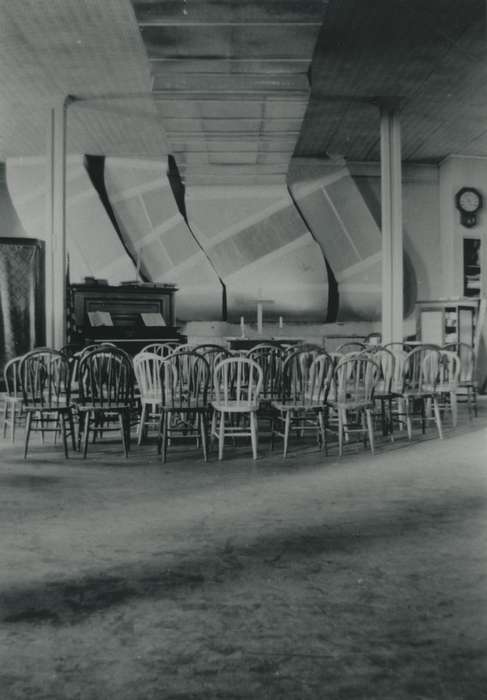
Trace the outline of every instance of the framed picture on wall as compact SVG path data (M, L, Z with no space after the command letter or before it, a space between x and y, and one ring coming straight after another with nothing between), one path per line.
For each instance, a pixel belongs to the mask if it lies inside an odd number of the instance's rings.
M472 237L464 237L463 242L463 293L465 297L481 297L481 239Z

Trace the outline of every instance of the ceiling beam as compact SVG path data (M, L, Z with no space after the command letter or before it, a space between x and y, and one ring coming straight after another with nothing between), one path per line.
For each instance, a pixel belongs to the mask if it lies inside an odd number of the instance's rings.
M140 25L165 26L172 26L194 24L205 25L219 23L243 24L310 23L314 24L321 21L328 4L328 0L273 0L269 2L262 0L207 0L203 2L192 0L132 0L137 20Z
M233 93L240 92L246 92L271 94L277 91L282 94L294 93L301 93L307 97L310 87L306 74L297 75L275 74L258 75L245 73L224 75L220 74L206 75L187 73L183 75L170 76L161 74L154 76L153 93L168 92L199 92L212 93L229 92Z

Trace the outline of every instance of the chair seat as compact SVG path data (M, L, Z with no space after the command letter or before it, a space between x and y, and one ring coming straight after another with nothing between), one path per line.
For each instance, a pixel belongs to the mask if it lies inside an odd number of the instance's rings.
M315 410L324 409L326 405L321 401L312 401L314 400L302 401L297 400L289 402L279 401L272 401L272 406L277 409L281 411L298 410Z
M73 409L73 405L70 403L60 403L56 405L50 405L42 404L44 405L24 404L23 409L27 412L41 411L42 412L64 412L69 411Z
M135 405L122 402L118 403L114 402L114 403L102 405L93 403L81 404L77 404L76 406L79 411L110 412L117 412L125 410L135 410Z
M478 384L477 380L462 380L458 382L457 387L458 388L472 388L476 389L478 388Z
M160 410L164 412L193 411L207 411L209 407L209 403L199 400L189 399L191 400L180 402L182 403L173 402L170 404L160 405Z
M406 390L401 393L402 398L414 398L418 399L425 398L431 398L435 392L431 389L427 389L426 386L423 390L411 391Z
M160 404L161 402L161 394L160 392L156 392L152 393L148 392L143 395L142 397L142 394L139 398L142 404Z
M211 404L215 410L223 412L240 413L245 413L257 411L259 407L260 403L259 401L255 402L250 402L230 401L224 402L212 401Z
M356 410L359 409L369 409L373 408L373 401L362 400L336 401L330 401L329 404L332 407L336 409Z

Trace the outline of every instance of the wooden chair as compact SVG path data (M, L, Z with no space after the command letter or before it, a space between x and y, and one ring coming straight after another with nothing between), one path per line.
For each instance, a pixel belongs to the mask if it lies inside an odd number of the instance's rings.
M258 435L256 414L260 404L260 395L263 379L263 373L260 367L254 360L244 357L232 357L223 360L216 365L214 376L214 391L215 397L212 404L214 410L212 424L212 435L218 437L219 445L219 461L223 458L224 441L225 437L250 436L252 446L253 460L257 459L257 451ZM248 416L249 420L249 427L231 420L235 416L241 417ZM218 419L218 428L216 425Z
M79 364L79 395L77 407L80 417L80 439L83 443L83 457L87 456L89 433L93 432L93 438L105 431L119 430L124 453L127 458L130 445L130 434L131 418L135 411L134 385L135 379L131 360L125 352L115 347L99 346L81 358ZM118 423L114 428L113 423Z
M456 428L458 419L457 402L457 397L458 385L461 369L461 361L459 355L455 352L444 350L440 352L440 362L438 379L435 390L439 397L439 404L440 412L444 413L450 411L451 414L452 426Z
M3 403L2 431L4 439L7 435L9 429L11 442L15 443L15 433L17 424L23 413L23 400L20 367L22 356L19 356L10 360L4 367L4 375L5 393L2 397Z
M261 367L263 375L263 381L260 395L262 401L268 402L279 397L282 384L282 372L286 354L280 346L273 345L265 343L262 343L255 346L248 352L247 357L255 362Z
M441 418L439 407L439 397L436 391L439 378L441 359L440 350L434 346L422 345L417 347L408 354L403 369L403 385L401 391L401 395L408 435L408 439L412 440L412 421L415 417L421 420L422 432L425 432L426 422L431 419L426 409L429 404L433 404L434 418L440 439L443 437Z
M371 358L378 364L380 371L379 378L375 387L374 396L374 401L380 403L380 413L382 428L382 432L384 436L389 435L393 440L393 402L397 395L393 389L393 384L396 373L396 356L391 350L377 346L371 346L369 349Z
M140 393L141 412L138 429L138 445L142 443L143 436L148 423L152 423L159 422L161 411L161 390L160 371L161 365L164 360L162 356L154 353L144 352L140 352L133 359L134 370L137 383Z
M374 430L373 421L374 393L376 385L380 378L380 367L371 357L365 354L355 354L349 358L345 357L336 367L334 373L334 382L336 389L336 398L328 403L337 411L338 423L339 456L343 455L343 441L356 432L368 437L371 452L374 453Z
M201 344L194 347L193 351L203 356L208 362L210 369L210 375L208 391L209 399L214 398L214 384L213 380L215 367L222 360L233 356L233 353L224 346L215 344Z
M169 355L180 345L176 342L162 342L160 343L152 343L147 345L141 349L139 354L146 353L155 354L163 358L167 357Z
M457 394L458 401L467 404L469 417L472 418L472 413L476 418L478 415L477 396L478 392L478 385L476 377L476 359L473 347L466 342L445 344L443 350L455 352L459 356L461 364L460 374L458 379Z
M333 378L335 364L331 356L323 352L318 355L305 351L296 351L284 363L282 371L282 378L279 398L272 401L272 405L278 415L273 419L272 432L272 439L276 434L283 438L283 457L287 456L290 430L292 426L297 426L299 433L303 434L305 428L310 428L317 433L319 446L326 451L326 427L328 411L328 401ZM281 423L282 430L275 430L275 423Z
M209 411L208 395L210 375L210 367L206 359L200 354L190 351L181 351L172 354L160 364L160 407L161 413L159 427L158 452L162 454L163 463L167 458L168 441L178 437L186 438L196 436L201 442L204 460L207 461L207 419Z
M31 351L22 357L19 370L21 378L23 399L23 408L26 414L26 421L24 459L27 458L29 443L31 432L40 432L43 439L46 432L51 432L56 435L61 428L65 456L68 457L68 436L71 435L73 449L76 449L73 418L70 394L70 366L65 356L55 350L45 349Z

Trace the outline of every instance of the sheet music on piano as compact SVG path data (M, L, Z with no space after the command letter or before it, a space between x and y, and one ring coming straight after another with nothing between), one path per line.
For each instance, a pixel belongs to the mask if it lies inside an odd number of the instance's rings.
M145 326L156 327L166 326L165 321L161 313L157 312L142 312L141 315L143 322Z
M113 327L114 325L113 321L109 312L105 311L98 310L96 311L87 311L91 327L95 327L104 326Z

